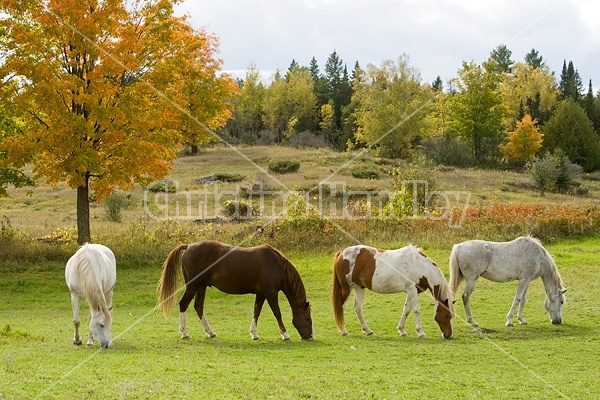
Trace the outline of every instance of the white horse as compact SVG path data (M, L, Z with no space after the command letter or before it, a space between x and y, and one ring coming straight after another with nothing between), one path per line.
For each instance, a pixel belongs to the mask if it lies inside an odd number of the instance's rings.
M530 236L524 236L509 242L491 242L479 240L472 240L454 245L450 258L450 279L449 283L453 298L456 298L456 291L462 280L467 282L462 296L467 320L473 326L478 326L472 316L470 308L470 299L475 287L476 280L480 276L495 282L519 281L516 295L507 316L506 326L513 326L513 317L518 305L518 319L521 325L526 324L523 314L523 307L525 302L527 289L531 281L541 276L545 288L546 298L544 305L549 314L552 324L560 324L562 320L561 312L566 290L556 266L551 256L538 240Z
M113 252L108 248L99 244L85 244L66 262L65 277L70 293L74 319L73 320L75 330L73 343L79 346L82 342L79 332L80 320L79 312L81 299L86 299L90 308L90 316L89 333L87 345L92 347L94 339L100 341L102 348L112 347L111 332L112 319L111 315L113 291L116 281L116 261Z

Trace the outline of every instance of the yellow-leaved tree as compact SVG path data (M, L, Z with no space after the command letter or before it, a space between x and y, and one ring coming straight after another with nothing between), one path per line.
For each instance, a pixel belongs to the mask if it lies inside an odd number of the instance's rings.
M0 80L15 87L0 100L12 102L16 115L23 121L21 134L7 136L0 144L0 149L6 152L4 163L18 169L26 162L33 162L35 178L46 177L51 184L64 180L77 191L77 217L78 239L80 243L90 241L89 206L90 189L101 199L106 198L117 188L128 189L135 183L146 184L166 175L171 167L177 143L200 143L210 135L209 130L222 126L231 114L230 98L237 92L232 77L220 73L221 61L215 57L217 42L215 37L191 27L186 17L175 16L172 8L178 0L79 0L4 0L0 6L0 44L3 56L0 62Z
M505 157L511 160L519 162L525 162L535 155L536 152L542 147L543 139L543 134L539 132L536 122L528 113L519 121L517 121L515 130L508 133L508 143L498 146Z

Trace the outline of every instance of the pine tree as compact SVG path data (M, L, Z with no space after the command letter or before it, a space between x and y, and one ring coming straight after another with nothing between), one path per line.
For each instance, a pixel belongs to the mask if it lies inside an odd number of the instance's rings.
M437 93L441 92L443 89L443 83L440 76L438 75L434 81L432 83L432 89Z
M580 103L581 99L582 86L582 82L580 76L578 72L574 67L572 60L567 65L566 60L564 60L559 85L559 93L558 97L560 101L569 98L573 99L576 103Z
M498 73L510 73L513 65L514 61L510 59L512 52L508 49L506 45L502 44L503 45L498 45L495 49L491 51L490 56L490 60L494 61L495 63L494 71Z
M596 110L595 104L596 100L593 93L593 89L592 80L590 79L588 87L588 91L582 100L582 105L588 117L592 122L597 133L599 126L598 116Z
M530 52L525 55L525 62L535 68L543 68L545 65L545 61L543 61L543 57L539 55L538 51L532 48Z

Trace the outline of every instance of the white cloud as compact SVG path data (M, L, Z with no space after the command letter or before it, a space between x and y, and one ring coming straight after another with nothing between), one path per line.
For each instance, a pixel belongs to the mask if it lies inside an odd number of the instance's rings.
M335 49L350 69L357 60L363 65L370 63L379 64L386 59L395 59L402 53L409 54L412 65L419 70L424 80L431 81L439 74L444 80L454 77L463 60L480 62L488 57L491 50L499 44L506 44L513 53L513 59L520 62L531 48L536 48L546 60L550 68L559 73L564 59L573 61L585 83L590 77L596 84L600 84L600 39L598 35L600 28L600 3L596 0L538 0L525 2L514 0L499 2L468 0L372 0L368 2L356 0L343 1L339 0L281 0L198 2L189 0L178 8L189 13L193 24L205 27L219 36L221 55L226 70L243 70L253 60L257 68L270 71L287 68L293 59L306 66L314 55L322 70L329 54Z

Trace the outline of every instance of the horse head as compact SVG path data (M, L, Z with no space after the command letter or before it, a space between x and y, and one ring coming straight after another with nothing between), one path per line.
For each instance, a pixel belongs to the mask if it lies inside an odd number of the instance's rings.
M568 290L563 288L559 288L558 292L551 292L547 293L546 299L544 303L544 306L549 314L552 324L561 324L562 320L562 306L565 300L564 293Z
M453 333L453 327L452 322L453 314L452 303L449 299L445 299L445 300L437 302L436 312L435 316L435 320L438 324L442 333L444 338L448 339L452 337Z
M297 330L303 340L310 340L314 339L314 329L311 316L311 309L310 305L307 301L303 306L293 309L293 318L292 322L294 326Z
M100 342L102 348L108 348L112 346L111 331L112 319L110 311L107 307L100 307L99 309L92 313L89 328L94 338Z

